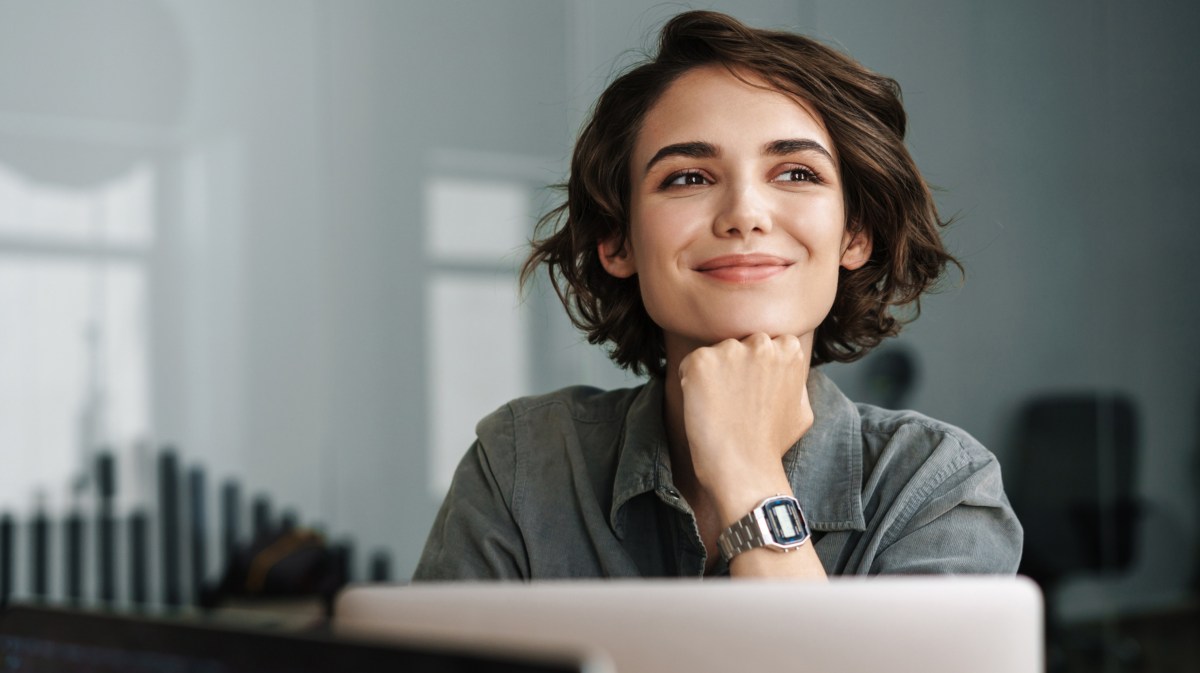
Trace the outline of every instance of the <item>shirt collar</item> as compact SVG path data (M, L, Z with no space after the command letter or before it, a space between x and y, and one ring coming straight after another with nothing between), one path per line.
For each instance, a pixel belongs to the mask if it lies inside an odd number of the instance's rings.
M823 531L844 530L866 530L861 497L863 470L861 420L856 407L829 378L816 369L811 369L807 385L815 420L812 427L783 457L784 468L811 529ZM619 537L623 536L625 504L634 497L661 487L672 490L668 447L662 418L663 400L663 381L654 376L639 391L626 413L619 458L614 482L610 524Z
M614 485L612 506L610 513L610 524L619 537L623 536L624 519L622 515L623 505L636 496L654 490L661 484L670 484L669 452L662 418L663 400L663 383L660 377L651 377L635 397L626 413Z

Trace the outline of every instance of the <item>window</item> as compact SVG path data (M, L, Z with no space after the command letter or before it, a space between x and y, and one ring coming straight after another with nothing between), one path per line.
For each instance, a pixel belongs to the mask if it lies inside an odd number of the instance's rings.
M530 392L527 326L520 312L516 280L516 268L532 224L534 185L501 175L459 175L449 169L436 171L425 185L426 254L432 270L426 289L429 360L430 426L429 482L431 493L440 498L448 487L455 467L474 438L474 423L509 399ZM448 161L452 165L478 166L482 161Z
M79 188L60 187L31 180L0 162L0 446L5 447L5 467L0 472L0 510L24 510L39 491L55 498L69 496L70 484L90 467L94 452L102 445L125 451L149 429L148 266L153 245L156 177L152 163L141 162L105 183Z

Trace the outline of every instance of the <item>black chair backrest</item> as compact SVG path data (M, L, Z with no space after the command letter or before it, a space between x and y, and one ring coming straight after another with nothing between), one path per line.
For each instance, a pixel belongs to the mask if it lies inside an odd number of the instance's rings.
M1019 414L1016 465L1008 495L1025 529L1025 547L1021 571L1045 586L1075 572L1115 572L1127 568L1132 561L1138 512L1136 495L1137 421L1134 405L1127 397L1115 395L1079 394L1037 398L1027 403Z

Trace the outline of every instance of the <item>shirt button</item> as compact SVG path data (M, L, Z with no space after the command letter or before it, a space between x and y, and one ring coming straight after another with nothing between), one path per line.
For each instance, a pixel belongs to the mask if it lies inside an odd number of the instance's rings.
M679 497L679 493L674 489L669 487L665 487L662 491L666 496L673 499L677 499Z

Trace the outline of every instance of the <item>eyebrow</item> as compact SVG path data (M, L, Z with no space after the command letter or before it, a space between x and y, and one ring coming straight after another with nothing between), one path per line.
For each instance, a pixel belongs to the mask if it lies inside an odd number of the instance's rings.
M679 143L665 146L657 151L653 157L646 164L645 171L649 172L656 163L670 156L682 156L694 158L712 158L719 155L718 148L710 143L699 141Z
M764 152L770 155L779 156L802 152L814 151L827 157L830 161L834 161L832 154L822 145L815 140L809 139L784 139L770 142L764 148Z
M656 163L668 157L675 156L681 156L693 158L710 158L717 157L720 153L719 149L713 144L701 141L693 141L668 145L658 150L645 166L647 174ZM763 153L774 156L783 156L796 153L814 151L827 157L830 161L834 161L833 156L825 147L815 140L809 139L782 139L769 142L764 147Z

